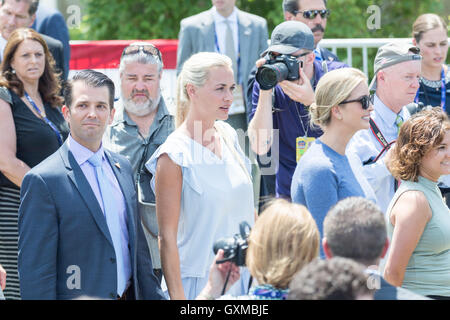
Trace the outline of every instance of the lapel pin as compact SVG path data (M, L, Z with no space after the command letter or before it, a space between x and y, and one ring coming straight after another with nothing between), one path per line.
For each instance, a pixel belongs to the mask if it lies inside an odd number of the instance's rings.
M120 163L116 162L115 165L116 167L120 169Z

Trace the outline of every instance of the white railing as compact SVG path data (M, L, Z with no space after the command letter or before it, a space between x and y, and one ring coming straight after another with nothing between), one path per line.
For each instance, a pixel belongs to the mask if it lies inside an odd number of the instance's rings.
M324 39L320 42L320 46L325 47L331 50L335 55L337 53L337 49L346 49L348 59L344 60L348 65L353 66L353 49L362 49L362 59L363 63L362 70L368 76L368 69L369 63L373 63L373 61L368 62L368 48L377 48L387 43L397 41L411 42L411 38L353 38L351 39ZM450 45L450 37L448 41Z

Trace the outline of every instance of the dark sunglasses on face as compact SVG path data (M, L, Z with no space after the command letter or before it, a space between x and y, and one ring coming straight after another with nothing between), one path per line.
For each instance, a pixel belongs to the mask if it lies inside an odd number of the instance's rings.
M374 96L372 95L365 95L357 99L352 100L348 100L344 101L339 104L340 105L353 102L357 102L361 103L363 109L366 110L371 106L369 105L373 105Z
M321 18L324 19L330 16L330 10L326 9L321 9L323 10L307 10L303 11L295 10L294 13L296 16L298 13L302 13L304 18L309 19L315 19L318 14L320 14Z
M122 53L121 58L127 55L135 54L139 52L143 52L143 53L151 55L156 58L160 61L162 61L161 53L160 52L156 47L151 44L139 44L134 45L130 45L124 49Z

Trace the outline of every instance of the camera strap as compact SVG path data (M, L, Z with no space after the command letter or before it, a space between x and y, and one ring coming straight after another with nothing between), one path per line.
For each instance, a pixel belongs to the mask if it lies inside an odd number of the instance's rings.
M371 157L371 158L363 162L363 165L366 165L374 163L383 155L383 153L390 149L391 145L395 143L396 139L391 142L389 144L372 118L370 118L369 122L371 130L377 140L381 145L382 149L379 154L375 157Z
M363 165L366 165L376 163L381 156L397 141L395 140L394 140L389 143L387 141L376 124L374 120L370 117L369 124L370 124L370 128L375 137L382 146L383 147L379 154L375 157L371 157L371 158L363 162ZM394 192L398 189L400 182L396 179L394 179Z

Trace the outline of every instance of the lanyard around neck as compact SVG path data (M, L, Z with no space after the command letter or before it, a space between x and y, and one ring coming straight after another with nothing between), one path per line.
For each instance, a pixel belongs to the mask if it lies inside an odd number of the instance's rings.
M30 96L26 93L28 92L24 92L26 99L28 100L35 110L39 115L52 129L55 133L58 139L59 144L62 145L63 142L62 139L61 135L59 131L53 123L45 116L42 113Z
M445 80L446 80L444 68L442 68L441 75L441 108L442 108L445 113L446 111L446 84ZM415 101L417 104L419 101L419 88L416 94ZM426 89L424 84L424 92L426 96Z

